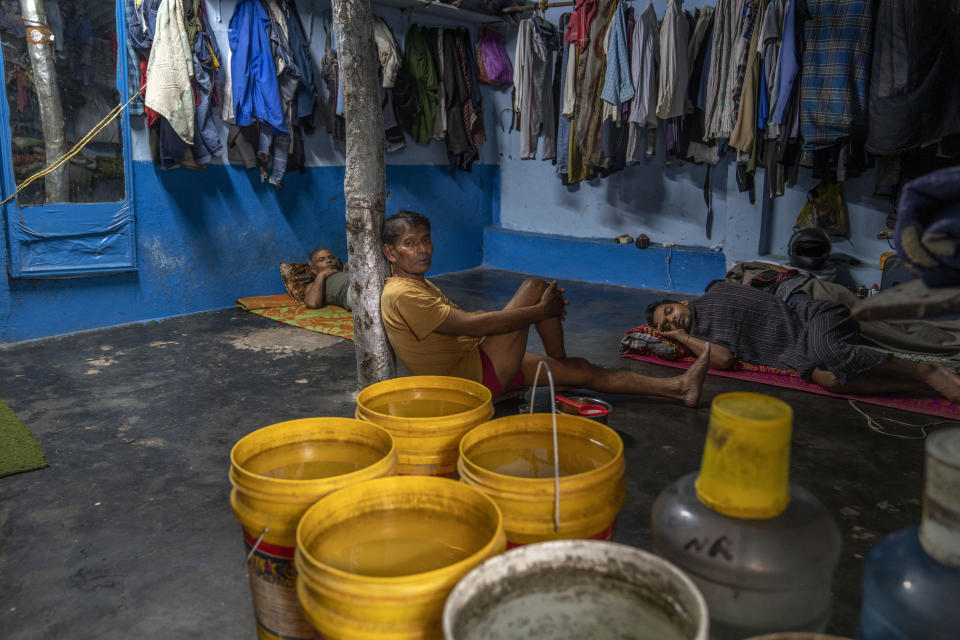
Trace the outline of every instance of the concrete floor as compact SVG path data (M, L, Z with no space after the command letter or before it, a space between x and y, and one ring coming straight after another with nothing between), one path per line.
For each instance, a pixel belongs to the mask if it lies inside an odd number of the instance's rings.
M229 509L229 450L240 437L267 424L301 417L354 415L354 344L230 309L0 347L0 395L28 426L47 452L51 467L0 479L0 634L7 640L62 638L81 639L256 638L240 527ZM853 636L858 614L863 556L883 534L920 522L923 460L923 441L896 439L873 432L845 401L709 376L700 408L691 410L665 400L609 396L615 407L608 424L624 434L629 496L619 520L618 541L649 549L649 514L654 499L669 482L699 467L711 399L723 391L753 390L778 396L793 406L796 415L792 454L792 480L808 488L828 506L843 532L844 546L836 579L831 633ZM643 310L655 293L620 287L565 283L571 304L566 325L568 351L602 364L662 376L674 375L675 370L619 358L618 345L624 331L643 322ZM468 309L497 309L524 277L520 274L478 269L433 279L454 300ZM871 407L869 413L923 424L927 417ZM517 412L518 399L497 404L498 416Z

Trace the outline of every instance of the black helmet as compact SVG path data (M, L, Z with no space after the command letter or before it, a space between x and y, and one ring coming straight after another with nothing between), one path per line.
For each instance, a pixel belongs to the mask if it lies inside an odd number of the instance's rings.
M789 241L788 248L790 264L804 269L813 270L820 269L829 258L832 246L829 237L823 229L816 227L809 227L796 230Z

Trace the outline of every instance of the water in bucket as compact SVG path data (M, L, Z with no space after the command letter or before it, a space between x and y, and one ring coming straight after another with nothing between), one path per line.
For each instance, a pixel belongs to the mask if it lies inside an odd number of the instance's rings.
M341 524L330 530L307 551L319 561L340 570L363 576L401 576L427 572L456 563L479 551L489 539L489 533L468 522L452 519L446 514L428 510L408 509L364 514Z
M444 603L451 589L465 574L485 560L502 552L506 545L501 515L494 502L482 493L456 481L436 477L408 476L366 481L336 492L315 503L301 519L297 532L296 566L298 571L297 597L309 622L324 640L390 640L407 639L429 640L442 638L441 619Z
M344 441L328 441L320 443L316 441L306 441L287 444L265 450L253 456L246 461L245 468L252 473L271 478L294 480L304 480L325 478L350 473L369 466L385 456L382 450L364 443Z
M609 542L562 540L528 545L495 557L468 574L451 593L444 610L443 623L445 640L585 640L706 640L708 623L706 604L693 583L677 569L664 560L642 550Z
M455 390L439 388L418 389L415 395L406 390L400 390L378 396L368 406L369 410L373 412L388 415L415 418L446 416L462 413L477 407L478 403L464 400L464 396L462 392Z
M474 463L496 473L522 478L553 478L557 472L554 462L553 434L549 432L502 434L485 440L470 449L470 456ZM600 467L614 459L617 453L599 442L564 433L558 433L559 475L568 476L586 472Z
M472 429L461 441L458 468L461 481L482 491L492 498L501 509L508 543L512 546L547 540L570 538L610 539L614 534L616 517L626 498L626 485L623 477L625 466L622 441L613 430L593 420L562 414L556 415L559 467L555 464L553 419L550 414L536 413L510 416L489 421Z

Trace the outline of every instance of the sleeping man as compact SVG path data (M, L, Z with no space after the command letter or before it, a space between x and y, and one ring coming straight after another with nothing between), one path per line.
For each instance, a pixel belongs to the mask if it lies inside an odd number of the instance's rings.
M935 362L915 363L860 344L860 328L845 306L837 302L813 299L802 293L792 295L786 300L756 288L731 282L717 281L709 285L704 295L691 302L684 300L662 300L647 306L647 320L665 337L677 342L695 354L701 354L709 347L711 368L728 369L736 359L750 363L797 371L802 378L812 381L833 392L866 395L911 395L935 393L956 404L960 404L960 375Z
M503 310L468 313L452 302L424 276L430 267L434 248L431 238L429 219L417 213L402 211L385 221L382 236L384 254L390 264L391 276L386 281L381 297L381 313L389 340L399 358L412 374L456 376L480 382L489 388L494 398L533 381L539 362L546 361L557 384L611 393L654 395L677 400L690 407L697 406L709 358L709 348L704 349L700 358L681 376L666 378L646 377L631 371L601 368L582 358L567 357L561 323L567 302L555 281L548 283L538 278L526 278ZM526 352L530 326L539 333L547 355ZM547 384L546 377L540 376L540 384Z

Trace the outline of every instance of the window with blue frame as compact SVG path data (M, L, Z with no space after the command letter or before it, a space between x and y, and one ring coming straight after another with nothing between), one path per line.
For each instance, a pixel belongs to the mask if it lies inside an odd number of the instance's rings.
M127 63L123 0L0 0L0 43L2 47L2 78L5 88L0 99L0 157L3 198L76 145L127 95ZM129 121L126 109L58 170L30 184L3 207L11 277L25 278L94 275L134 270L136 266Z

